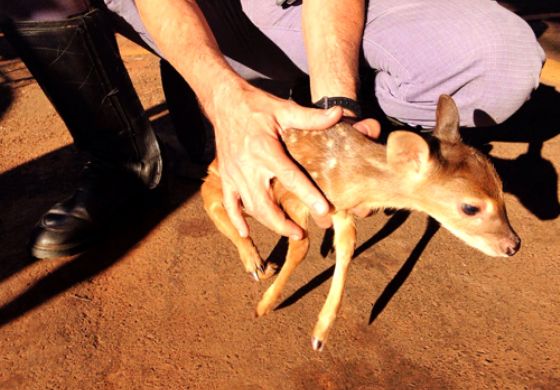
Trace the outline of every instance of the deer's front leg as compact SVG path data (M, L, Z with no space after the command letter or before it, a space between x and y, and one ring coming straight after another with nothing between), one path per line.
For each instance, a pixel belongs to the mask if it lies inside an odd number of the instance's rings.
M353 218L350 214L344 211L339 211L333 215L332 220L335 233L334 243L336 254L336 261L334 274L330 289L325 303L320 313L316 324L312 334L312 346L314 350L321 351L325 344L330 330L335 320L341 304L346 279L349 266L354 252L356 239L356 232Z

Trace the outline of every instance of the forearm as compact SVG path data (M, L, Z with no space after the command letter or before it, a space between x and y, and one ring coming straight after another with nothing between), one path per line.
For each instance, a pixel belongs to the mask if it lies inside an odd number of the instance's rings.
M220 99L231 95L233 91L252 87L236 74L226 61L200 9L195 0L164 0L160 1L146 0L136 0L138 9L147 29L152 35L158 47L165 57L187 81L195 92L203 108L211 120L214 115L215 107L220 104Z
M305 0L303 4L303 18L302 22L311 84L311 94L314 102L324 96L342 96L356 99L359 80L358 70L360 49L361 45L365 15L365 5L363 0Z

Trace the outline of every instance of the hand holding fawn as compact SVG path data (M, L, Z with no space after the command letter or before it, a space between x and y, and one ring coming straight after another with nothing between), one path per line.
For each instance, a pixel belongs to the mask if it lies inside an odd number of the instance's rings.
M395 131L390 134L386 146L374 142L346 123L340 123L325 131L303 131L295 129L286 130L282 137L288 152L309 175L331 203L331 214L335 235L336 265L331 287L312 334L312 345L315 350L322 350L340 307L348 269L355 248L356 234L352 209L370 209L391 208L421 211L433 217L452 233L468 244L490 256L513 256L520 247L520 239L511 227L506 214L501 181L489 160L477 150L462 143L459 132L459 118L458 111L451 97L444 95L439 100L436 115L436 127L428 140L415 133L407 131ZM290 275L306 256L309 246L307 231L309 210L302 201L282 187L277 181L272 181L271 186L275 198L289 217L306 232L301 240L290 239L286 260L277 277L257 305L256 314L260 317L273 309ZM250 237L241 237L230 221L223 206L220 177L214 160L202 188L205 209L219 230L235 244L246 270L258 280L269 276L275 272L263 262Z

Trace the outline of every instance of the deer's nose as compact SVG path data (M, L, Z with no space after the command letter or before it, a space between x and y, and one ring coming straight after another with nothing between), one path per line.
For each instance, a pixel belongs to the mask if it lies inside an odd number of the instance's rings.
M504 253L508 256L512 256L516 254L519 249L521 245L521 239L515 233L511 238L507 238L509 239L503 241L502 246Z

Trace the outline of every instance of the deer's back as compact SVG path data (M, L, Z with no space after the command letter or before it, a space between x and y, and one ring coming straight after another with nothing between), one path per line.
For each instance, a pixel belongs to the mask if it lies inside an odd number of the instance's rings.
M381 177L385 169L385 147L371 140L347 123L340 123L326 130L300 130L290 129L285 131L282 138L290 155L301 165L308 175L337 209L344 209L352 207L360 200L360 195L363 191L364 178Z

